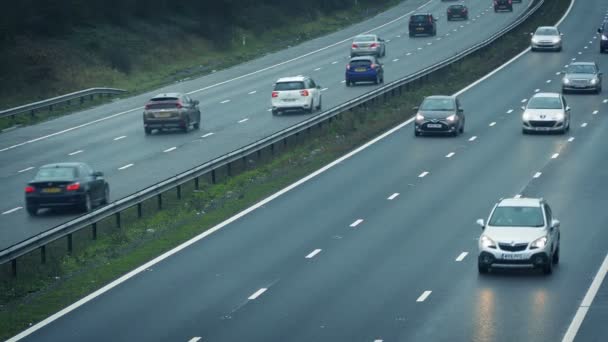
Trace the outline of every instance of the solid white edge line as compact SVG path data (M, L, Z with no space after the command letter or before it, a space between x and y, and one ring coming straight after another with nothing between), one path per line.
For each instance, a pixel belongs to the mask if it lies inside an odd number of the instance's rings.
M464 260L464 259L468 254L468 252L462 252L455 260L455 261L460 262Z
M155 258L106 285L56 313L39 322L11 338L5 342L14 342L29 335L88 302L160 262L203 239L209 235L277 198L302 184L332 168L403 128L413 122L416 117L412 117L359 147L316 171L284 188L252 206L244 210L191 239ZM529 47L499 67L454 94L456 96L463 93L492 76L512 63L531 49ZM556 25L559 25L567 16L576 0L572 0L570 7ZM394 20L396 21L406 17L412 12ZM432 2L431 0L424 5L419 8L421 8ZM388 25L390 22L383 25ZM141 107L135 110L144 108Z
M209 137L210 136L215 134L212 132L211 132L206 134L200 137L203 138Z
M562 342L573 342L578 331L583 322L587 312L593 301L608 271L608 253L603 262L598 270L575 315L564 336Z
M315 249L315 250L308 254L305 258L310 259L314 257L322 251L321 249Z
M34 167L28 167L24 169L18 171L18 173L21 173L34 169Z
M416 301L417 302L424 302L432 292L433 291L426 290L428 291L424 291Z
M24 208L20 206L15 208L14 208L6 211L1 214L4 215L10 214L19 210L23 209Z
M254 300L267 291L267 288L261 288L250 296L247 298L250 300Z
M130 163L132 164L128 164L123 166L117 169L119 170L123 170L131 167L135 164Z
M177 147L173 147L169 148L163 151L163 152L167 153L173 151L177 149Z
M353 228L356 227L364 221L363 219L358 219L349 225Z
M400 195L398 194L400 193L395 193L393 194L386 199L390 200L393 200Z
M116 141L126 138L126 136L120 136L115 138L112 140Z
M559 157L559 153L554 153L556 154L553 154L551 158L554 159L558 158Z

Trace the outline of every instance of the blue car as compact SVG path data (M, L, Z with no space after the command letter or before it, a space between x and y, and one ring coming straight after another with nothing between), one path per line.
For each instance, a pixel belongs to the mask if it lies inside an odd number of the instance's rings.
M383 66L375 56L363 56L359 57L355 57L351 58L349 63L346 67L345 78L346 87L353 85L357 82L372 82L376 84L383 83L384 81L384 75Z

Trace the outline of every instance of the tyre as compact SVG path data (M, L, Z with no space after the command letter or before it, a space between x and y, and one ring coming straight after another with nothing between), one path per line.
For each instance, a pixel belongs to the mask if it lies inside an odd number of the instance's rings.
M34 205L26 205L26 209L27 213L31 216L36 216L38 211L38 207Z
M150 135L152 133L152 129L148 128L144 128L144 130L146 135Z
M89 193L87 193L86 192L84 201L81 205L81 210L87 213L91 211L92 209L92 204L91 197Z
M462 134L464 133L464 129L465 123L464 120L459 130L459 133Z
M319 103L316 108L316 109L320 111L322 108L322 97L319 98Z
M437 32L436 33L436 29L433 29L432 34L430 35L435 36L436 36Z
M552 259L552 263L555 265L557 265L559 262L560 255L559 254L560 251L559 244L556 250L553 255Z
M101 202L100 204L102 205L106 205L109 204L110 197L110 193L109 186L106 186L104 192L104 197Z
M309 114L313 113L315 107L314 105L314 101L311 101L309 109L307 111L308 115Z
M201 117L200 112L199 112L197 117L197 121L198 122L194 123L193 128L197 130L200 129Z
M527 135L529 132L524 128L522 128L522 134Z
M553 268L553 264L552 260L548 260L550 261L548 262L542 267L543 273L547 275L552 274Z
M414 34L411 32L409 32L409 37L414 37Z
M271 111L272 115L276 116L277 114L278 116L278 110L272 109Z
M352 85L352 83L348 80L346 80L345 83L346 87L351 87Z
M414 133L415 137L419 137L420 136L420 132L419 132L415 129L414 128Z
M478 263L478 270L479 274L487 274L489 272L489 268L488 266L481 263Z
M374 84L380 84L380 76L377 75L374 81Z
M182 130L184 133L188 133L190 124L190 120L188 118L185 122L184 127L183 126Z

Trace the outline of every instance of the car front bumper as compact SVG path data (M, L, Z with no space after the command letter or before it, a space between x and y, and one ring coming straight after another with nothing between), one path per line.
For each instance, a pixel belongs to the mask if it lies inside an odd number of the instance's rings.
M458 121L451 122L443 121L432 122L434 121L417 121L415 124L415 128L416 132L421 133L453 133L457 132L458 126Z
M562 45L561 41L557 43L547 43L535 42L531 42L531 48L535 50L550 50L552 51L561 49Z
M552 120L547 120L543 121L539 120L530 120L528 121L523 121L522 126L523 130L530 132L556 132L564 130L565 120L558 120L560 121Z
M489 267L541 267L551 262L549 255L545 250L532 252L528 250L521 252L507 252L499 250L484 249L478 256L478 264Z

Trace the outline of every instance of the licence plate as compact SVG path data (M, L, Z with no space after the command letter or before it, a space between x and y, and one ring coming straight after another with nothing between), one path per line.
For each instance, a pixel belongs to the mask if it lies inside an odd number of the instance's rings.
M366 70L366 68L356 68L355 71L358 72L365 72Z
M430 128L442 128L442 125L440 124L427 124L427 127Z
M53 187L55 188L43 188L41 191L41 192L46 193L57 193L61 192L61 189L59 188Z
M172 115L172 113L156 113L155 116L157 118L164 118L171 117Z
M525 254L517 254L505 253L502 255L502 259L505 260L522 260L527 259L527 255Z
M424 27L417 27L416 30L421 31L425 30L424 29Z
M284 102L293 102L297 99L287 98L289 99L283 99Z

